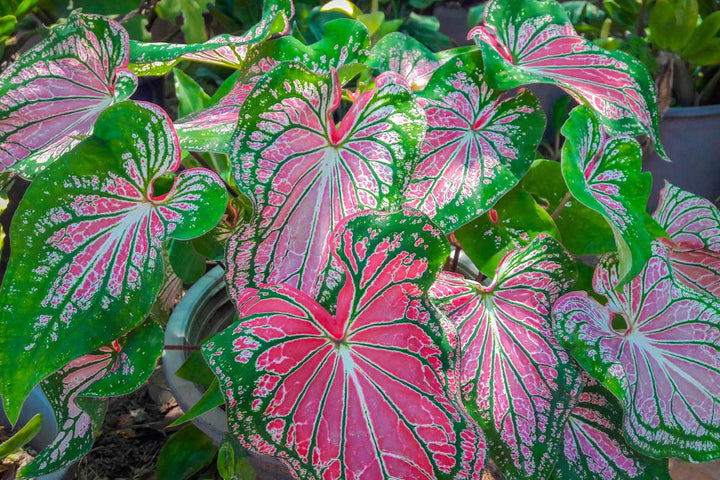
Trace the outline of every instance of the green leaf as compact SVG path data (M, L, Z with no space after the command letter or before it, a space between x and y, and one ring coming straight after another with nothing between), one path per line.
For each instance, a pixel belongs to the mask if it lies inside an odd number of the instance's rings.
M17 18L13 15L6 15L0 17L0 41L4 41L9 38L14 30L17 23Z
M207 37L203 15L207 10L207 3L212 0L162 0L156 5L155 10L160 18L166 19L174 24L177 15L182 15L183 19L182 26L182 30L185 36L185 43L198 43L207 40Z
M161 196L154 196L153 180L180 167L180 154L170 120L163 111L153 105L123 102L104 110L95 124L94 134L45 170L28 189L16 213L11 232L12 252L0 297L0 304L6 306L0 312L0 389L8 417L13 421L17 418L22 402L35 384L72 360L116 339L144 321L163 282L162 242L169 238L188 239L201 235L216 225L227 204L227 192L215 173L201 169L188 169L179 174L171 191Z
M653 41L658 47L678 52L687 44L696 27L698 18L698 7L697 0L655 0L649 20L650 35Z
M210 104L211 99L196 81L179 69L175 68L173 71L176 96L178 101L178 116L183 117L193 112L207 108Z
M701 54L708 44L720 30L720 11L716 11L703 19L701 24L695 28L689 40L681 52L682 57L691 61L692 57L696 55Z
M285 33L289 26L290 19L293 14L293 7L290 0L267 0L264 5L263 16L260 22L251 28L242 36L220 35L202 43L184 44L149 43L130 41L130 69L140 75L164 75L182 60L190 60L237 68L243 64L249 46L262 41L274 33Z
M219 387L218 378L214 378L212 382L197 402L191 407L180 417L168 426L171 427L177 426L192 420L219 406L224 404L224 399Z
M184 362L175 373L175 375L181 378L198 384L203 386L208 387L215 381L215 377L199 351L192 351Z
M187 479L211 463L218 449L209 437L193 425L188 424L169 437L159 454L156 470L157 480L183 480Z
M206 261L205 257L196 252L193 247L191 241L171 240L168 249L169 259L173 269L180 279L186 284L192 284L201 278L204 274L206 270Z
M256 476L255 472L250 462L246 451L231 434L226 435L221 444L218 454L217 466L218 472L224 480L255 480Z
M421 15L411 12L407 19L405 19L399 30L415 38L433 51L436 52L453 47L450 41L444 34L439 33L439 22L437 18L433 16L427 16Z
M33 439L42 428L43 418L42 414L38 413L31 418L23 427L0 445L0 460L17 451Z
M465 252L482 273L490 277L494 276L495 270L502 259L509 251L527 245L540 234L545 233L559 239L560 235L557 228L549 214L537 204L531 195L519 188L515 188L502 197L489 211L470 223L455 231L455 236Z
M379 30L385 19L385 14L382 12L373 12L375 13L363 14L357 16L357 20L363 23L367 27L368 31L371 36L375 35Z
M467 27L471 28L480 24L483 20L485 14L486 4L481 4L472 7L469 9L468 14Z
M697 65L703 66L704 65L714 65L720 62L720 38L712 38L705 43L700 51L686 57L687 60Z
M651 254L651 239L645 228L645 210L651 186L651 174L641 172L642 162L642 152L638 142L627 136L609 137L591 109L585 106L579 106L572 111L568 120L561 130L567 141L563 145L561 165L564 177L572 195L583 204L603 215L613 230L620 258L619 271L620 285L626 283L641 271Z

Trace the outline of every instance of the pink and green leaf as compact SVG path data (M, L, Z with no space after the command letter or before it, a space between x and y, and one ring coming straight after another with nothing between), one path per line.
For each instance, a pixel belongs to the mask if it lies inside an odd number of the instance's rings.
M294 7L291 0L266 0L264 4L262 17L260 21L241 36L237 36L226 34L217 36L203 43L186 44L149 43L130 41L130 69L140 75L165 75L178 63L183 60L189 60L213 64L233 68L238 68L243 65L249 48L253 45L263 41L274 33L285 34L289 30L292 17L294 13Z
M369 37L366 28L359 22L348 19L337 19L326 24L322 40L308 46L293 37L285 37L260 43L254 46L248 51L245 64L238 75L234 77L234 85L227 94L215 100L209 108L192 114L180 119L175 124L182 148L198 151L211 151L223 153L230 153L231 138L238 121L238 115L240 108L258 80L266 73L278 64L284 62L293 62L300 63L315 73L324 74L349 64L363 61L366 57L369 44Z
M536 237L541 234L551 235L556 238L560 237L557 227L548 212L538 205L530 194L516 187L505 195L486 213L455 231L454 234L464 251L482 273L489 277L493 276L496 269L500 262L509 251L526 246Z
M643 455L628 446L622 435L622 407L615 397L585 372L582 372L583 382L583 389L578 402L565 427L563 447L551 480L560 480L570 478L581 480L621 480L632 479L655 480L669 480L668 461L653 459Z
M688 286L713 297L720 297L720 211L709 201L667 183L660 194L660 203L653 217L666 230L673 244L671 255L671 262L674 273L678 279Z
M136 390L150 377L162 352L163 342L163 330L153 321L148 321L124 337L87 355L74 360L57 372L46 378L41 384L55 414L59 432L56 438L30 463L19 473L24 477L34 477L47 474L69 465L89 452L102 424L105 412L106 402L104 398L90 398L122 395Z
M394 478L476 478L484 463L484 437L460 406L447 373L454 371L456 350L449 342L444 328L425 296L450 250L440 230L418 211L402 211L390 214L363 212L345 219L334 231L334 258L344 268L334 316L308 295L288 285L266 286L246 291L238 300L240 320L202 346L204 356L220 380L227 408L230 430L247 449L281 458L299 479Z
M0 314L0 389L8 417L15 420L24 399L35 384L72 360L110 342L139 325L147 316L164 279L161 245L168 238L191 239L213 228L225 209L227 194L219 178L210 170L188 169L177 175L169 192L158 197L153 193L154 181L161 176L176 171L180 165L180 153L170 120L164 112L154 105L123 102L109 108L98 117L93 135L46 169L28 189L17 211L11 230L11 255L0 295L0 304L5 305ZM125 125L139 125L143 128L118 128Z
M366 63L380 73L389 71L396 73L404 78L413 90L422 90L428 83L434 72L441 64L434 53L417 40L400 32L393 32L381 38L373 47L370 53L370 57Z
M79 143L81 137L90 135L94 124L101 112L111 105L129 97L136 88L136 78L128 69L128 35L118 23L104 17L73 12L65 25L54 27L45 39L22 55L0 75L0 172L7 169L17 170L25 177L31 178L46 166Z
M645 210L651 186L651 175L642 171L642 153L640 145L632 138L625 136L608 136L592 110L584 106L579 106L572 111L561 132L567 138L562 150L562 172L570 192L580 202L604 216L613 230L620 260L619 271L621 285L640 273L650 256L652 239L645 226Z
M421 158L405 193L408 207L416 208L427 214L447 233L451 232L489 209L496 201L516 184L529 168L535 156L534 151L543 133L545 121L539 102L530 91L524 90L516 95L499 96L485 84L482 57L479 51L454 57L437 70L420 96L427 116L428 130L422 145Z
M236 181L241 190L252 199L255 213L250 222L228 240L226 252L228 289L235 298L247 286L285 283L311 295L322 281L320 275L330 260L330 235L341 219L364 209L380 210L398 206L416 159L425 128L425 116L401 77L389 72L377 78L376 89L361 94L338 125L331 118L341 102L341 93L337 75L321 75L311 72L301 65L285 63L277 66L258 82L245 102L234 138L232 158Z
M465 406L487 435L490 454L507 479L525 479L546 478L552 471L561 448L564 426L577 401L581 386L581 377L568 355L553 337L550 315L552 305L576 281L573 260L552 237L541 235L524 248L511 251L500 264L493 282L486 286L449 273L442 274L429 293L434 303L457 328L461 354L460 391Z
M577 34L563 7L555 0L493 0L485 9L484 23L470 31L469 38L473 38L483 52L490 80L494 87L504 89L540 82L554 84L564 89L580 103L592 107L600 117L603 124L612 131L632 136L646 134L651 137L659 154L667 158L660 143L658 129L658 111L655 86L651 77L640 61L623 52L605 50Z
M720 305L716 297L709 297L687 287L674 277L668 249L660 242L654 242L652 256L643 271L629 283L620 287L617 259L609 255L597 266L594 279L594 290L608 299L605 306L583 292L573 292L562 297L553 308L554 331L559 341L570 350L578 362L620 400L625 414L623 426L625 437L632 447L647 455L655 457L678 457L693 461L704 461L720 458L720 335Z

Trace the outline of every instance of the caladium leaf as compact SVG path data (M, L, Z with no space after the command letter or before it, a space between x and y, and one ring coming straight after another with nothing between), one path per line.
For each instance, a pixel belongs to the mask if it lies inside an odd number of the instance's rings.
M672 456L694 461L706 461L720 457L720 323L720 305L716 297L709 297L687 287L673 277L667 248L655 241L651 258L643 271L629 283L619 288L619 275L616 257L608 256L597 266L594 279L594 290L608 299L607 305L603 305L583 292L573 292L562 297L553 308L554 331L560 343L570 350L579 363L619 399L625 412L624 425L625 437L631 446L648 455L659 458Z
M407 206L418 209L429 215L447 234L486 211L504 194L514 186L531 165L535 155L534 151L544 131L545 119L538 101L531 92L524 90L514 96L498 97L485 83L481 53L476 52L456 57L438 69L421 95L428 122L428 131L422 146L421 158L405 193Z
M400 32L393 32L381 38L371 50L371 55L366 64L380 72L392 71L404 77L413 90L422 90L428 83L432 75L441 64L434 53L415 39Z
M141 386L151 375L162 351L163 341L163 331L154 321L148 321L125 336L91 353L74 360L44 380L41 385L55 413L59 432L56 438L29 464L19 474L25 477L34 477L52 472L64 467L85 455L90 449L104 419L106 401L102 398L88 398L88 396L97 397L116 396L132 392Z
M581 387L580 373L553 337L550 316L552 304L576 281L573 260L555 239L542 234L524 248L511 251L499 265L495 278L489 286L479 284L455 274L444 273L432 287L430 295L434 303L457 327L461 353L460 389L465 406L487 435L490 454L508 479L523 479L546 478L552 470L561 447L563 428L576 403Z
M577 405L564 429L564 444L551 480L559 480L571 478L579 480L617 480L632 479L655 480L669 480L668 461L649 458L639 453L628 446L622 435L622 409L620 403L594 379L583 371L583 389Z
M266 283L286 283L306 293L312 293L322 281L320 275L330 259L329 239L333 229L344 217L365 209L386 209L398 204L414 163L425 128L425 117L403 79L390 72L376 78L376 89L360 95L337 127L330 116L340 103L340 86L336 75L318 75L297 64L286 63L277 66L258 82L245 103L233 141L233 161L236 181L241 190L252 199L256 213L247 226L228 239L226 252L228 285L232 297L237 297L241 289Z
M180 153L170 120L163 111L153 105L124 102L111 107L99 116L93 135L46 169L28 189L16 213L11 232L11 257L0 295L0 330L0 389L8 417L14 422L24 399L35 384L70 361L95 349L122 335L141 323L147 316L163 281L162 242L168 238L189 239L200 235L213 227L224 211L227 195L219 177L209 170L187 169L178 175L171 190L162 196L153 195L153 182L159 177L180 167ZM137 129L118 128L132 125L143 126Z
M417 211L402 211L390 214L364 212L345 219L334 231L334 257L344 270L334 316L312 298L289 285L265 286L256 291L247 290L239 300L239 321L203 345L204 356L220 380L228 412L229 430L250 450L279 457L290 466L297 478L311 479L368 478L469 478L480 473L484 459L484 437L460 406L444 371L454 371L455 349L450 345L426 295L450 249L440 230Z
M80 137L89 135L97 118L107 107L130 96L136 88L136 77L128 69L128 35L118 23L101 16L83 14L77 11L70 15L66 24L52 29L47 38L26 52L0 75L0 171L10 168L20 171L26 177L31 178L46 165L79 143Z
M544 233L557 238L561 237L558 230L549 214L537 204L531 195L519 188L515 188L505 195L486 213L455 231L454 234L464 251L482 273L491 278L500 262L510 250L522 247L528 244L537 236Z
M590 108L580 105L574 109L562 129L566 141L562 149L562 171L570 192L580 202L603 215L613 229L620 259L619 272L621 284L628 281L640 272L650 256L651 237L645 227L645 210L652 182L650 173L641 172L642 152L639 144L632 138L625 136L609 137Z
M615 132L633 136L646 134L651 137L659 154L667 158L659 140L656 92L652 78L640 61L623 52L605 50L577 34L563 7L557 2L550 0L494 0L486 7L484 24L471 30L468 38L473 38L483 52L490 80L494 87L505 89L538 82L554 84L564 89L580 103L591 106L599 115L604 125Z
M660 195L660 203L653 216L669 235L673 245L671 256L672 269L677 278L687 285L713 297L720 297L720 211L709 201L671 185L667 182Z
M235 36L227 34L217 36L203 43L187 44L148 43L134 41L130 42L130 68L139 75L163 75L167 73L178 63L183 60L190 60L237 68L243 65L249 47L264 40L274 33L285 34L289 29L290 21L294 13L294 7L291 0L273 0L264 2L263 14L260 22L251 28L241 36Z
M301 63L314 72L324 74L350 63L359 62L365 59L369 45L369 38L367 30L360 22L348 19L337 19L326 24L322 41L307 45L292 37L283 37L258 44L248 51L246 62L229 93L221 98L209 108L182 118L175 124L181 145L184 149L230 153L230 140L237 124L239 110L259 78L281 62L289 61Z

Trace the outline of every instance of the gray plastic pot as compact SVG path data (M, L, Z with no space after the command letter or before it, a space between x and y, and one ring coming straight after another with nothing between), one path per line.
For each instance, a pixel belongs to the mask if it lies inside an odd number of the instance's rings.
M720 194L720 104L711 106L671 108L660 122L660 137L663 145L672 162L665 162L653 152L646 159L643 169L653 174L653 185L649 205L653 211L658 201L658 195L666 180L676 186L706 198L718 204L716 200Z
M48 400L40 387L36 386L31 392L22 407L18 421L15 427L12 431L16 431L20 429L38 413L42 414L43 420L41 428L37 435L28 444L39 453L42 450L52 442L56 437L58 433L58 428L54 413ZM52 473L38 477L37 480L62 480L71 478L74 467L68 467ZM11 431L11 426L9 420L2 409L0 409L0 423L6 430Z
M169 320L165 334L165 346L197 346L209 337L230 325L235 317L235 311L225 289L224 272L220 267L216 267L205 275L188 290L174 310ZM187 359L191 350L164 349L163 354L163 367L168 384L180 407L186 411L200 399L205 388L174 375ZM289 480L293 478L283 463L276 458L249 453L249 460L255 471L257 480ZM216 408L191 421L214 441L218 445L228 431L226 412L221 408Z

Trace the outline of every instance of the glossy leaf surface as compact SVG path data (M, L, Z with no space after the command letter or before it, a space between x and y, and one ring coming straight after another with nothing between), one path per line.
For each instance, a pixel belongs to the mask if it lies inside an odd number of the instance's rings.
M300 63L315 73L329 73L333 68L337 69L349 63L360 62L366 57L369 44L368 32L361 23L347 19L337 19L326 24L323 39L311 45L306 45L292 37L285 37L260 43L249 50L245 65L235 79L232 89L207 109L199 111L178 120L176 126L181 145L184 149L230 153L231 138L237 124L239 110L259 78L281 62L289 61Z
M158 458L156 475L158 480L182 480L187 479L211 463L219 449L209 437L194 425L190 424L185 426L169 437L162 449Z
M421 43L401 32L393 32L381 38L372 49L367 64L379 72L392 71L405 78L412 90L422 90L428 83L434 72L441 64L436 57L434 53Z
M471 30L469 35L483 51L488 70L496 87L506 89L537 82L556 84L564 89L577 100L590 106L597 112L605 125L613 131L632 136L647 134L653 139L656 149L661 156L665 154L659 142L656 90L652 79L640 61L623 52L605 50L576 33L563 7L555 0L494 0L486 7L484 24Z
M662 191L658 208L653 216L669 235L673 245L671 256L672 269L677 278L685 284L712 297L720 298L720 211L709 201L667 183Z
M651 238L645 227L645 209L651 186L651 174L642 172L642 154L640 146L634 139L624 136L608 137L592 110L587 107L580 106L573 110L561 133L567 138L562 150L562 171L570 191L576 199L604 216L613 230L620 257L619 272L621 284L628 281L640 272L650 255Z
M489 440L489 452L507 479L544 478L552 471L561 447L563 428L576 403L581 386L580 374L571 362L568 353L554 340L550 318L551 306L575 281L573 260L552 237L541 235L524 248L511 251L502 261L491 284L486 286L467 280L456 274L444 273L434 285L430 293L434 303L457 327L461 353L460 389L467 409L484 430Z
M455 57L437 70L421 95L428 122L428 130L422 146L421 158L405 193L407 206L421 210L430 216L447 234L483 213L516 184L534 160L534 150L542 136L545 120L538 100L528 91L523 90L518 95L498 97L485 83L482 56L477 52Z
M89 135L97 118L107 107L130 96L136 87L136 78L128 69L128 35L118 23L104 17L73 12L66 24L53 28L46 39L23 54L0 75L0 172L9 168L19 170L25 177L32 177L49 163L79 143L79 137Z
M455 350L447 342L443 328L425 297L450 249L441 232L417 211L403 211L391 214L361 213L344 220L334 232L334 256L345 272L338 288L337 311L333 316L312 298L289 285L265 286L256 291L248 290L239 300L239 321L203 345L204 356L218 376L228 409L230 431L250 450L276 456L288 464L299 479L363 478L469 478L480 473L484 459L484 436L464 414L444 373L453 368ZM237 378L247 379L238 385Z
M226 192L219 178L211 170L187 169L178 175L171 190L162 196L153 195L153 180L180 167L180 153L169 118L162 110L152 105L124 102L108 109L98 118L93 135L45 170L29 188L17 211L12 228L12 253L0 296L0 304L5 306L0 313L0 388L8 417L16 419L22 401L36 383L74 359L104 345L140 324L148 314L164 278L160 244L168 238L188 239L200 235L214 226L225 209ZM138 129L119 129L117 125L140 125Z
M628 284L619 289L618 268L613 256L608 256L597 266L594 281L594 290L607 298L608 304L604 306L583 292L573 292L562 297L552 309L556 336L586 370L619 399L625 412L624 433L631 446L644 453L656 457L678 457L694 461L705 461L720 457L720 305L717 300L690 289L674 278L667 249L657 241L653 246L653 254L644 270ZM617 316L625 321L626 329L612 328Z
M150 320L122 338L89 354L74 360L57 372L45 379L41 384L55 414L58 426L58 435L35 459L20 472L22 476L33 477L52 472L66 466L88 453L101 426L104 418L106 403L105 398L90 398L122 395L136 390L150 377L162 352L163 330L154 322Z
M365 92L356 100L338 126L330 117L340 102L340 86L335 75L317 75L296 64L280 64L259 81L245 103L233 142L233 157L235 178L239 188L253 200L255 213L249 224L228 240L226 252L229 291L234 298L246 286L284 283L310 294L322 280L319 276L330 259L330 233L342 218L365 209L386 209L399 203L401 192L413 167L425 126L424 116L403 80L391 72L376 79L376 90Z
M139 75L163 75L167 73L178 63L182 60L189 60L214 64L234 68L238 68L244 64L245 57L250 46L262 41L274 33L284 34L288 31L291 19L294 13L294 8L291 0L268 0L264 2L263 14L259 23L252 27L240 37L227 34L217 36L203 43L187 44L147 43L132 41L130 53L130 68Z
M551 480L558 480L570 478L581 480L623 480L632 479L655 480L669 480L668 461L652 459L641 454L628 446L622 435L622 407L616 398L587 373L582 372L583 390L564 430L563 447Z
M516 248L523 247L531 242L537 236L544 233L559 239L559 233L550 215L538 205L530 194L520 189L516 188L506 194L485 214L460 228L454 232L455 237L462 247L464 251L482 273L489 277L493 276L498 265L508 252Z

